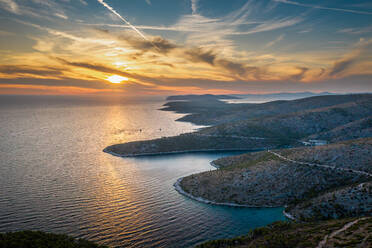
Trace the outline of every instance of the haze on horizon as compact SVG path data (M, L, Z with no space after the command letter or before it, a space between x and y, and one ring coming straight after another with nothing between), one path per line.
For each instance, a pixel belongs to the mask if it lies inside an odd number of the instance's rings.
M129 1L109 0L0 0L0 94L78 94L161 95L195 93L215 93L220 94L243 93L260 93L310 91L353 92L372 92L372 3L367 0L354 1L342 0L333 1L275 0L235 0L229 1L217 0L133 0Z

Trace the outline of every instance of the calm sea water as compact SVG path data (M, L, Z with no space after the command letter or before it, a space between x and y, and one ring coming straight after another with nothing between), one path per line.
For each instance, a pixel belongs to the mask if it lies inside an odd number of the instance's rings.
M284 219L280 208L268 209L251 209L214 206L196 202L177 193L172 184L180 177L194 173L213 169L208 162L214 159L234 153L202 153L136 158L120 158L101 152L106 146L117 143L173 135L194 130L196 126L186 123L174 122L181 115L157 110L164 102L157 100L136 101L132 100L110 101L79 100L67 98L7 97L2 96L0 100L0 232L13 231L29 229L68 234L111 246L126 247L188 247L210 239L225 238L243 234L253 228Z

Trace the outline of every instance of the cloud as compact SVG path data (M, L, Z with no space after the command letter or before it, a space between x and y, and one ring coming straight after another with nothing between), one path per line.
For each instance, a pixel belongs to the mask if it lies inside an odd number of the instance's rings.
M299 34L308 33L312 31L311 27L310 29L305 29L298 32Z
M7 74L7 75L22 74L28 74L38 76L53 76L62 75L62 73L61 68L55 68L47 67L37 68L29 66L23 65L0 65L0 73Z
M245 76L247 72L253 72L257 70L257 68L255 67L249 67L242 63L240 63L225 59L220 59L216 61L217 66L232 73L236 76L244 77Z
M96 28L94 30L100 34L110 39L113 39L119 42L124 42L128 44L133 48L141 51L142 52L153 51L162 54L166 54L172 50L178 47L176 44L170 41L159 36L151 37L147 37L146 41L145 39L140 39L130 34L121 32L118 34L106 29Z
M191 4L192 14L196 14L197 12L197 8L198 0L191 0Z
M143 51L147 51L152 50L152 51L156 50L156 51L161 53L162 54L166 54L172 50L178 47L177 45L163 38L158 36L152 38L148 40L141 40L133 39L133 37L126 35L121 35L120 38L124 40L130 44L133 48L138 49Z
M271 20L267 22L261 24L248 31L242 32L237 32L234 34L240 34L238 35L247 34L252 34L257 33L270 31L279 29L292 26L297 24L303 21L303 18L299 17L294 17L296 18L286 18L274 20Z
M149 0L145 0L148 5L151 5L151 1Z
M302 67L297 67L298 70L300 70L300 72L294 75L290 76L290 80L295 81L300 81L305 77L305 73L310 70L308 69L310 68Z
M36 0L22 1L18 1L18 3L14 0L0 0L0 8L1 8L14 14L16 14L20 17L26 16L35 18L46 19L50 21L54 21L56 16L57 17L65 20L69 18L67 16L64 12L64 6L52 0Z
M56 16L63 19L67 20L69 18L67 16L61 13L55 13L55 17Z
M190 59L191 61L196 62L202 62L206 63L210 65L215 65L215 63L216 55L214 51L208 50L204 50L200 48L192 48L185 51L185 53L186 57Z
M305 7L316 9L332 10L333 11L346 12L350 13L368 15L372 15L372 12L362 11L346 9L339 8L325 7L319 5L305 4L293 1L287 0L275 0L273 1L285 4L300 6Z
M371 33L372 31L372 25L365 27L349 28L342 29L337 32L339 33L344 33L353 35L357 35Z
M205 63L209 65L223 70L232 73L234 77L244 78L248 72L254 73L258 73L258 68L253 66L249 66L244 63L241 63L224 58L220 58L217 54L217 51L209 50L205 50L201 48L191 48L189 49L185 49L185 54L188 59L193 62L200 62Z
M97 71L106 73L115 74L127 77L132 77L132 74L124 72L123 71L108 67L108 66L97 64L85 62L71 62L61 58L54 58L58 61L66 65L70 65L70 66L83 68Z
M275 39L276 40L271 41L265 45L265 48L267 48L271 47L275 44L283 40L283 39L285 35L283 34L279 36Z
M339 61L336 61L329 74L331 76L337 75L338 74L344 71L350 67L353 64L357 61L357 58L355 57L348 57L350 58L345 58Z
M2 30L0 30L0 36L8 36L15 35L15 33L10 32Z
M13 13L18 14L20 13L19 7L17 3L13 0L0 0L0 6L1 6L6 10Z
M347 54L341 59L337 61L335 61L333 66L330 68L329 73L330 76L338 76L349 69L356 64L360 62L363 62L364 59L369 60L368 55L366 59L363 55L366 51L372 44L372 39L367 40L363 39L361 39L355 46L354 50Z

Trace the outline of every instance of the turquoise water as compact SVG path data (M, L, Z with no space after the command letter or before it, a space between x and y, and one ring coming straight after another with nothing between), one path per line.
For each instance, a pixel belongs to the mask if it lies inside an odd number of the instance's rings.
M284 219L280 209L249 209L207 205L187 198L177 193L172 184L180 177L194 173L213 169L208 162L220 157L234 153L200 153L134 158L120 158L101 152L106 146L117 143L173 135L194 130L198 127L186 123L174 122L180 115L159 111L163 101L124 101L125 103L111 102L77 101L73 100L63 101L49 98L40 100L16 98L2 98L0 109L0 163L1 168L0 181L0 232L30 229L69 234L76 237L86 238L104 244L117 247L188 247L210 239L225 238L243 234L253 228Z

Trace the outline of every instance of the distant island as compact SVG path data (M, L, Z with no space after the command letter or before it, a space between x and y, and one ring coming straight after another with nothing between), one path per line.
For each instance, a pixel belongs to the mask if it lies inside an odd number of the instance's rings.
M357 94L353 95L334 95L318 96L288 101L283 100L257 104L230 104L220 100L221 96L204 95L200 96L178 96L176 101L167 102L161 110L187 114L178 120L208 126L196 132L152 140L132 142L109 146L103 151L120 156L135 156L199 151L220 150L264 150L277 148L302 146L308 140L326 140L330 143L340 141L372 136L371 126L372 122L372 94Z
M358 222L359 230L369 231L372 208L372 94L339 95L326 94L294 100L281 100L258 104L248 103L229 104L223 100L237 97L207 95L197 96L192 95L169 97L162 110L187 114L178 120L206 126L196 132L146 141L131 142L107 147L104 151L119 156L136 156L204 151L245 150L250 152L242 155L222 158L211 163L218 169L181 178L175 182L175 189L182 194L199 201L212 204L246 207L285 207L284 215L300 224L275 224L266 228L257 230L245 237L229 240L214 241L201 245L201 247L227 247L245 245L254 247L270 237L279 240L284 237L270 233L278 231L297 236L297 230L310 230L310 224L301 224L311 222L330 231L345 226L345 230ZM313 247L319 240L319 235L326 235L323 231L314 229L312 239L306 247ZM355 244L371 244L371 237L365 239L359 238L352 239ZM307 238L303 235L298 235L292 246L298 245ZM337 240L328 238L323 244L337 244Z

